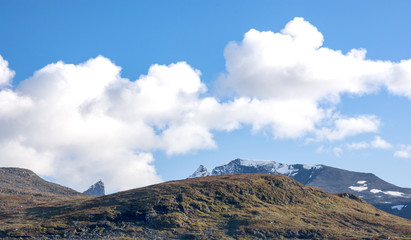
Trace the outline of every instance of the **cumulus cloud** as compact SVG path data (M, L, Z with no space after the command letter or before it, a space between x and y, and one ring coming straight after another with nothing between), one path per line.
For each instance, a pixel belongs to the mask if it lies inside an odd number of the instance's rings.
M391 144L383 139L379 136L375 136L373 140L370 142L369 143L367 142L361 141L363 142L358 142L347 144L347 148L354 150L367 149L365 148L384 149L388 149L392 148L392 144Z
M403 60L399 63L393 64L392 71L392 75L389 82L387 83L387 87L389 91L395 94L405 96L411 99L411 60Z
M372 142L371 141L371 145L373 148L382 149L388 149L392 148L392 145L383 139L379 136L376 136Z
M411 60L406 60L396 63L388 61L370 60L366 59L366 49L352 49L347 54L339 50L334 50L323 46L324 37L318 29L302 18L297 17L288 23L281 32L261 31L252 29L245 34L241 42L230 42L225 49L224 55L226 60L227 73L222 75L217 82L221 94L239 97L250 97L268 105L268 102L279 104L283 102L293 101L294 105L288 107L286 112L292 116L304 119L299 126L291 131L282 124L294 118L289 118L284 122L272 121L272 126L281 126L272 128L275 136L294 137L303 136L312 133L322 140L326 139L332 141L339 140L359 134L376 132L381 124L377 116L370 115L348 116L342 116L335 111L335 106L339 103L341 94L362 95L372 93L384 87L394 94L406 96L411 98ZM310 105L309 109L315 110L308 116L304 115L298 115L302 105ZM384 148L389 146L380 142L374 142L380 147ZM275 107L268 107L269 111Z
M333 121L334 126L330 127L325 127L317 131L317 135L319 139L326 139L330 141L341 140L347 137L356 135L364 133L368 133L375 132L379 129L380 121L376 116L363 115L358 117L352 117L348 118L339 116Z
M411 158L411 145L401 145L400 148L400 150L398 150L395 152L394 153L394 157L401 158Z
M239 95L253 96L258 98L293 99L316 101L324 99L338 100L339 96L344 93L357 94L364 94L377 90L380 85L386 83L389 79L393 64L389 62L365 60L366 50L362 49L352 49L349 53L345 54L338 50L333 50L322 46L323 36L316 28L302 18L294 18L279 34L270 31L262 32L253 29L246 33L241 43L232 42L228 44L224 53L226 60L227 74L220 79L220 85L234 91Z
M369 115L344 116L336 110L341 94L367 95L385 86L390 92L411 98L410 73L410 59L399 63L366 60L366 49L353 49L346 54L322 46L324 38L320 31L302 18L294 18L279 34L270 31L262 32L253 29L246 33L240 43L230 42L224 52L227 72L217 81L217 88L221 88L224 102L210 95L201 79L201 73L183 61L167 65L152 65L146 74L133 81L121 77L121 68L104 57L100 56L77 65L60 62L49 64L13 88L9 88L14 72L8 68L8 63L0 56L0 155L0 165L28 167L61 183L82 190L99 178L105 178L109 192L151 184L161 181L154 168L153 151L163 151L169 154L182 154L200 149L210 149L218 147L211 134L215 131L231 131L247 125L255 132L268 130L274 138L305 138L320 141L338 141L360 134L377 132L381 123L377 116ZM390 144L377 136L373 141L354 144L351 148L390 148ZM344 151L340 148L335 148L331 150L338 157ZM398 156L406 156L400 152Z
M110 86L130 82L120 77L120 68L104 57L98 57L78 65L67 64L60 62L48 65L38 71L31 77L19 84L14 91L7 89L0 91L0 149L0 159L2 166L18 166L32 169L40 174L54 178L58 182L63 183L80 190L84 189L100 177L106 179L108 183L108 191L112 191L145 185L161 181L157 175L152 164L153 160L151 153L143 151L139 144L145 139L150 140L150 134L154 136L153 130L143 122L136 122L131 124L122 118L112 116L104 110L109 107L105 102L98 100L105 97ZM100 102L94 107L89 107L92 102Z
M9 69L8 64L8 63L0 54L0 89L4 87L7 87L11 85L11 79L14 77L15 73L13 70Z

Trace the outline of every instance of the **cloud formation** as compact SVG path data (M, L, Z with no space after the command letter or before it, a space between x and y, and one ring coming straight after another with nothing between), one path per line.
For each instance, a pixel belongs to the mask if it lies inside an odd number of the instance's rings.
M358 142L347 144L347 147L348 149L357 150L369 148L380 149L390 149L393 147L392 144L391 144L383 139L379 136L375 136L375 138L370 142L369 143L367 142L361 141L363 142Z
M0 89L11 85L11 79L14 77L15 73L13 70L9 69L7 61L3 59L3 58L0 54Z
M241 95L251 96L260 98L291 99L314 101L324 100L337 101L342 93L363 94L375 91L390 79L393 64L389 62L365 60L366 49L353 49L345 55L340 50L333 50L322 46L323 36L316 28L302 18L295 18L279 33L274 33L270 31L262 32L253 29L246 33L241 43L230 42L225 50L225 55L228 74L222 80L221 85Z
M411 145L404 145L404 144L400 146L400 150L398 150L394 153L394 157L399 158L411 158Z
M16 166L29 168L44 176L54 178L58 182L80 190L85 189L98 178L105 178L109 192L147 185L161 181L154 168L153 151L164 151L168 154L182 154L200 149L210 149L218 147L213 138L212 131L231 131L247 125L252 127L253 131L269 131L274 138L305 138L317 141L339 141L360 134L377 132L381 123L380 119L373 115L345 116L335 110L342 94L369 94L385 86L392 93L411 97L410 60L397 63L367 60L365 49L354 49L347 53L322 47L324 36L313 26L302 18L294 18L280 33L252 31L246 33L241 43L230 42L225 50L227 72L218 81L217 85L223 88L224 102L210 95L201 79L201 73L183 61L167 65L152 65L146 74L133 81L121 77L121 68L105 57L99 56L77 65L60 62L50 64L37 71L29 78L11 88L11 82L14 72L9 69L7 61L0 57L0 151L0 165L5 166ZM362 144L376 148L388 148L392 146L377 136L372 142ZM334 152L337 156L342 154L342 148L335 148Z
M339 102L342 94L347 94L360 96L366 94L373 93L383 88L388 89L391 93L411 98L411 60L405 60L398 63L387 61L375 61L366 59L366 49L353 49L345 54L338 50L334 50L323 46L323 36L318 29L302 18L297 17L290 21L281 32L261 31L252 29L245 34L241 42L230 42L224 51L227 73L221 76L217 85L222 89L219 94L228 94L238 97L250 97L264 103L273 102L279 105L292 101L294 105L288 106L285 112L294 116L283 122L272 120L272 128L274 136L290 138L305 136L310 133L316 135L316 139L333 141L363 133L377 132L381 122L377 116L371 115L344 116L335 111L335 107ZM296 118L302 119L300 124L291 131L280 132L284 127L283 123ZM308 115L300 114L301 110L306 108L314 110ZM275 106L266 106L271 112Z

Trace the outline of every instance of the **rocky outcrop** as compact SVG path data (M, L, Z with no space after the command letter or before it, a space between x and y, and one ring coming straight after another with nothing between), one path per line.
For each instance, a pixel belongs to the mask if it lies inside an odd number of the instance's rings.
M91 186L87 190L83 192L85 194L97 196L104 196L105 194L105 189L103 181L100 179L99 181Z

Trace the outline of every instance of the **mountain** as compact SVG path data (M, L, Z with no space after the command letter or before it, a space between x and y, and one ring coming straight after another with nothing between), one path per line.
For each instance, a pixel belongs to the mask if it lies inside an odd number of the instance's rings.
M41 178L33 172L31 170L19 168L0 168L0 193L7 194L39 195L51 194L60 195L64 195L68 196L73 195L79 195L80 193L72 189L53 183L47 181Z
M236 159L216 167L212 171L212 175L218 175L240 173L256 173L279 174L288 176L306 185L319 188L331 193L344 192L352 193L358 195L366 201L383 210L395 215L411 219L411 189L399 187L384 181L373 174L369 173L364 173L354 172L322 165L285 164L274 162L276 161L262 161L242 159Z
M212 175L208 171L204 165L200 165L198 169L191 175L190 174L189 178L193 178L200 177L208 176Z
M306 186L286 176L262 174L232 174L228 175L211 176L168 182L91 199L67 201L59 204L27 208L19 213L0 214L0 237L9 238L28 238L55 239L60 238L83 239L119 238L152 239L325 239L411 239L411 221L391 215L376 208L351 193L331 194L319 189Z
M24 209L41 205L52 205L59 202L73 200L83 200L91 198L87 195L82 194L72 189L56 184L47 181L41 178L33 172L31 170L19 168L0 168L0 218L4 215L9 215L13 213L18 213L24 211Z
M91 186L87 190L83 192L85 194L97 196L104 196L105 194L105 187L103 181L100 179L99 181Z

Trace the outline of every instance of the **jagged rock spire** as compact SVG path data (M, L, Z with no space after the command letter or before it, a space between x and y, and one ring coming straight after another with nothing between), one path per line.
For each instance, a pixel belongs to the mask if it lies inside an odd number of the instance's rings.
M89 189L82 193L84 193L84 194L100 196L104 196L105 194L105 189L103 181L100 179L98 182L91 186L90 187Z
M209 176L211 175L210 172L209 173L207 169L204 165L200 165L198 169L191 175L190 174L189 178L193 178L200 177Z

